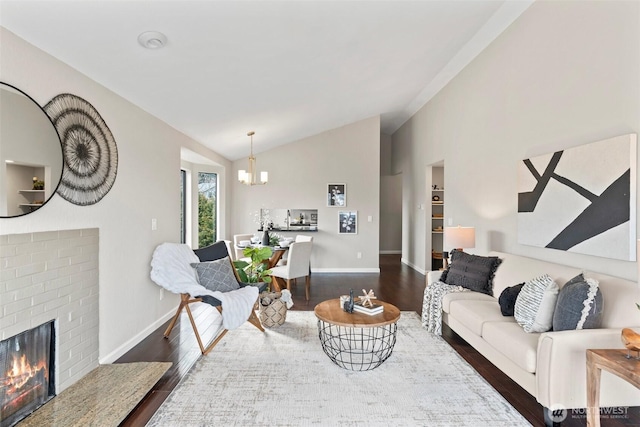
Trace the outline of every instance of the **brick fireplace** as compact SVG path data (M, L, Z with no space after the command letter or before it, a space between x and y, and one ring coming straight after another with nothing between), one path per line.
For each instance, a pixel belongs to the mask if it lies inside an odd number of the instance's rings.
M55 394L59 393L77 381L98 366L99 346L99 283L98 279L99 229L88 229L66 230L18 234L0 235L0 340L5 340L53 320L55 327Z

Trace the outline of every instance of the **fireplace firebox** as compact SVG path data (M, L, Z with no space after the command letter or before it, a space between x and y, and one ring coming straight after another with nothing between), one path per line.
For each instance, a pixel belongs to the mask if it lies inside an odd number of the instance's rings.
M55 323L51 321L16 335L0 342L0 427L10 427L15 425L49 400L55 396Z

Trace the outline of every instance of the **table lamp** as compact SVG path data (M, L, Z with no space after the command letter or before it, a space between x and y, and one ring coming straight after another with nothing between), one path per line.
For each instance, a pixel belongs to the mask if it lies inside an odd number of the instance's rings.
M445 227L445 237L446 247L452 247L456 250L462 251L465 248L475 248L475 227L464 227L458 226L456 227ZM448 257L443 256L444 262L444 268L447 268L448 264Z

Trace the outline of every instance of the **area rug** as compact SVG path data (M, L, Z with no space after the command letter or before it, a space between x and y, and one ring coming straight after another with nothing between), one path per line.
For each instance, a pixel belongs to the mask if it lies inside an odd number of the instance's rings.
M62 426L69 427L73 426L82 427L92 426L97 427L117 427L144 397L173 364L168 362L137 362L130 363L102 365L96 368L77 382L63 391L24 420L18 426L23 427Z
M250 324L229 332L213 351L199 360L162 405L146 426L155 427L232 425L253 426L500 426L510 427L531 425L440 337L432 335L422 327L419 316L414 312L403 312L398 323L397 342L392 354L378 369L362 372L348 371L337 366L324 354L319 341L316 318L313 312L289 311L285 324L262 333Z

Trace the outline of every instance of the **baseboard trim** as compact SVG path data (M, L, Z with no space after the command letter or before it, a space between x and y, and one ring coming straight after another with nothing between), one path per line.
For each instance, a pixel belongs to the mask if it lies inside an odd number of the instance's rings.
M160 318L119 347L104 357L99 357L99 364L110 364L114 362L138 344L168 320L174 316L176 311L177 305Z
M380 274L380 268L312 268L312 273L370 273L375 273Z
M426 275L427 271L423 269L422 269L415 265L411 263L407 260L405 258L401 258L401 262L406 265L412 268L420 273L424 275Z
M388 254L402 254L402 250L382 250L378 252L380 253L379 254L385 255Z

